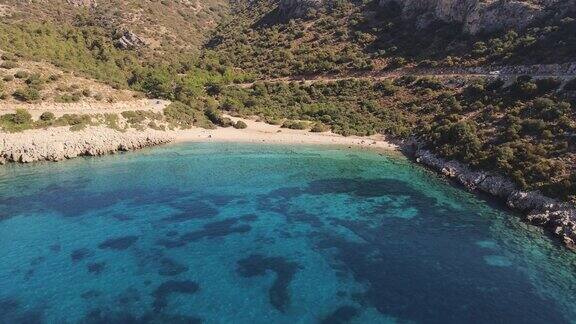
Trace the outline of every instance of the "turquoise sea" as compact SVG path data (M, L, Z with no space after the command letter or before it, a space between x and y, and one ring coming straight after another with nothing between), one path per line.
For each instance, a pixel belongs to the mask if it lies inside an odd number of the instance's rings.
M535 228L521 223L520 218L450 184L399 156L326 147L292 147L237 144L180 144L120 155L41 164L0 166L0 323L410 323L568 323L576 319L576 256Z

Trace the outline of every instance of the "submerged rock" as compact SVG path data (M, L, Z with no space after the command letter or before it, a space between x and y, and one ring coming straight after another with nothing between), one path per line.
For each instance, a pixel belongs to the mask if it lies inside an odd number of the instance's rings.
M415 152L416 161L442 173L446 176L456 180L470 190L477 190L499 198L506 202L507 206L515 210L525 213L527 221L532 224L543 227L560 238L563 243L570 249L576 251L576 207L568 203L564 203L545 196L536 191L528 192L522 191L509 179L494 173L482 171L475 171L460 162L447 160L437 156L430 151L418 148Z

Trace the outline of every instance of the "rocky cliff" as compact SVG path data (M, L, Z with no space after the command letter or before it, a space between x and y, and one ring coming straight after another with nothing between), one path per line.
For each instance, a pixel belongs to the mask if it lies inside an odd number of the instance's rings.
M464 32L472 34L510 29L520 29L524 28L539 18L553 14L558 14L576 5L576 1L572 0L380 0L380 6L385 7L392 4L400 6L404 18L414 20L417 27L424 29L431 23L437 21L462 24Z
M472 34L483 32L491 32L510 29L523 29L539 18L547 16L561 14L576 7L576 0L379 0L380 5L385 11L392 6L399 6L403 18L414 22L418 28L423 29L436 21L461 24L464 32ZM330 0L280 0L278 9L281 17L286 18L302 18L312 9L332 4Z
M306 16L311 9L317 8L323 5L327 0L280 0L278 8L279 16L283 18L301 18Z
M457 181L469 189L486 193L503 200L509 207L526 214L526 221L535 225L543 227L560 238L563 243L572 250L576 250L576 207L566 203L562 203L536 192L526 192L519 190L513 182L499 175L483 171L475 171L456 161L449 161L438 157L428 150L418 149L415 153L416 161L421 163Z

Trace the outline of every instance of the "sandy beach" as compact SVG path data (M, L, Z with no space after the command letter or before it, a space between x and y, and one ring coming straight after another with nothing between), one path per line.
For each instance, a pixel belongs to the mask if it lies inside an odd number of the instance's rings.
M17 133L6 133L0 132L0 164L11 162L29 163L39 161L58 161L81 156L89 156L109 154L119 151L133 150L146 147L171 143L194 142L227 142L296 145L331 145L352 148L352 147L383 151L398 151L398 146L389 142L383 135L376 135L368 137L360 137L354 136L346 137L329 132L321 133L313 133L307 130L297 130L287 129L257 121L230 117L235 121L242 120L249 126L245 129L225 128L219 127L212 130L197 128L182 130L159 131L150 129L139 131L132 129L128 131L120 131L102 126L90 126L80 131L71 131L69 127L55 127L44 129L35 129Z
M245 129L225 128L219 128L212 130L197 128L175 131L172 134L177 142L230 142L253 143L279 144L294 145L302 144L307 145L334 145L350 147L357 147L381 150L399 150L398 146L386 140L385 135L377 135L366 137L352 136L346 137L330 132L318 133L314 133L307 130L295 130L283 128L282 127L252 120L229 117L235 121L242 120L249 126Z

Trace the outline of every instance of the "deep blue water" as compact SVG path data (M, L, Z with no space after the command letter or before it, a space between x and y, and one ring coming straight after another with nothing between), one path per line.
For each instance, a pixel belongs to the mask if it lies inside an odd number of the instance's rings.
M0 323L182 323L193 322L218 323L409 323L564 323L576 319L576 257L535 228L522 224L517 216L490 207L485 201L454 187L400 157L389 157L367 152L331 148L263 146L227 144L185 144L115 156L27 166L0 166Z

